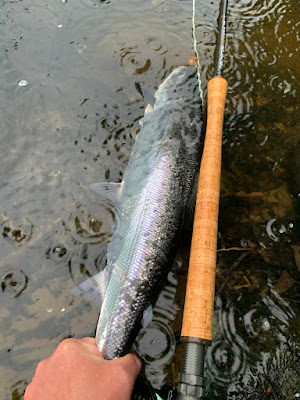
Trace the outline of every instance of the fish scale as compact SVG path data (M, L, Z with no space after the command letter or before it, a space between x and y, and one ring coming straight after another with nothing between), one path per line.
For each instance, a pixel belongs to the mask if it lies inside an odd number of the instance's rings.
M171 258L171 254L166 254L166 248L170 251L181 219L182 211L179 207L176 213L172 213L172 217L165 218L163 214L167 205L167 199L171 198L165 195L165 189L175 189L165 184L175 174L171 174L172 170L165 168L166 160L162 158L162 166L158 165L147 195L145 205L141 204L138 216L141 222L137 225L133 223L129 230L135 236L130 247L126 251L121 253L116 262L123 266L126 277L126 291L122 291L123 283L115 278L115 274L113 269L110 283L107 290L105 305L110 310L110 325L105 333L105 337L101 336L102 328L105 324L101 323L101 314L97 331L97 339L101 346L101 353L108 358L112 358L114 349L118 348L121 354L125 351L127 342L131 342L128 338L128 326L132 320L141 321L143 311L149 304L150 291L151 297L155 295L153 288L160 287L160 281L164 280L165 275L168 271L167 265ZM153 213L153 208L157 206L157 197L160 202L160 211ZM162 170L168 171L170 175L167 181L166 176L162 176ZM160 185L153 190L153 183L160 181ZM147 290L141 289L142 283L147 283ZM126 304L126 307L120 307L120 304ZM135 323L131 329L134 332ZM147 238L144 233L148 233Z
M116 222L108 249L107 265L104 271L104 281L99 286L98 277L90 278L97 288L105 286L103 301L96 332L97 345L105 359L112 359L124 355L130 348L140 327L144 312L150 304L154 303L166 278L175 256L175 247L183 223L187 205L199 165L200 136L202 127L202 112L198 84L195 72L191 67L178 67L159 87L155 94L155 104L146 108L144 118L140 121L141 129L135 142L122 184L119 188L119 196L115 205L116 215ZM109 183L100 185L97 191L101 194L110 196L104 191L110 187Z

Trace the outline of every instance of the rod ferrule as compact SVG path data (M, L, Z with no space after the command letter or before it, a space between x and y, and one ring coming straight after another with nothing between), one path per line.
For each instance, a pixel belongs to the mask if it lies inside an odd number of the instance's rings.
M205 391L204 367L205 351L205 346L198 343L192 343L188 342L185 345L183 372L179 376L179 385L178 383L179 399L182 400L191 400L202 399L204 395Z

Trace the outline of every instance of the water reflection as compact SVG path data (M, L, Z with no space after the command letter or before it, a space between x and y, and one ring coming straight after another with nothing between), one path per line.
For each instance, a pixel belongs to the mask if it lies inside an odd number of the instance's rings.
M96 9L106 4L110 4L112 2L109 0L81 0L80 3L85 7L89 9Z
M3 338L0 347L0 358L3 370L0 386L0 398L21 397L38 361L49 356L62 338L93 335L99 311L96 305L70 296L70 291L87 277L103 269L106 262L106 251L114 218L110 205L89 190L90 184L107 180L117 182L122 179L139 126L138 121L144 113L145 104L135 90L134 82L138 81L153 92L172 69L188 62L193 53L191 29L191 2L178 0L158 1L131 0L126 2L87 0L52 2L42 5L35 0L3 3L0 19L1 45L0 114L2 138L0 153L1 189L1 258L0 262L1 294L0 318ZM277 386L294 398L297 391L288 392L277 373L284 371L285 382L296 382L292 372L297 361L286 354L290 342L290 354L297 353L300 254L299 233L299 124L296 99L299 93L299 38L298 3L285 0L244 0L229 3L228 34L225 63L225 75L229 83L223 138L222 192L220 210L216 313L214 325L215 339L207 357L208 398L264 398L267 393L271 399ZM142 330L135 346L145 361L147 378L157 387L166 382L176 383L174 370L180 368L180 353L174 367L175 341L181 325L179 304L183 303L185 285L170 274L168 283L156 305L153 322L148 329ZM213 72L219 3L196 0L196 34L205 97L207 82ZM187 269L189 242L184 236L181 253L185 255L183 270ZM175 291L181 295L177 303L173 296ZM271 364L278 351L279 362ZM270 380L272 392L268 393Z
M110 233L104 231L100 228L103 224L102 221L98 220L90 215L86 215L84 211L78 209L71 213L69 217L69 224L64 224L67 234L71 234L75 243L100 244L104 242L108 242L109 236L110 238ZM112 211L109 208L106 212L106 216L112 217L113 215Z
M22 399L25 392L26 387L28 384L28 382L24 380L18 380L12 387L13 391L12 392L12 399L15 400L20 400Z
M28 283L28 278L23 271L16 268L11 267L7 267L2 271L0 279L1 283L1 289L4 294L8 296L16 298L19 297L26 288Z
M3 238L4 238L11 241L21 245L30 240L32 236L33 232L33 225L28 221L27 221L19 226L18 227L13 224L9 219L4 216L2 217L3 221L1 224L3 226L2 233Z
M214 324L215 330L215 338L211 346L208 351L206 363L209 379L209 393L214 394L223 393L222 388L228 386L228 396L234 393L246 383L249 378L250 369L252 376L252 384L254 387L260 375L260 368L266 365L266 354L271 360L275 350L286 343L286 337L291 320L296 316L290 305L280 297L274 289L270 288L269 295L257 300L256 304L250 304L251 309L247 310L242 298L246 295L241 293L231 302L223 302L218 295L216 299L216 311ZM279 373L281 367L278 364L277 368Z
M245 342L237 331L235 320L237 317L234 311L233 305L224 306L219 295L216 299L216 314L218 331L211 347L208 348L207 355L207 364L209 375L213 377L213 381L223 385L232 381L245 372L247 354L249 350Z
M178 312L178 307L175 303L175 299L177 283L173 270L168 276L168 281L161 293L155 305L153 312L153 319L149 327L141 330L137 338L134 349L144 362L146 375L154 388L159 388L163 385L168 372L164 372L165 367L170 363L174 354L176 346L176 342L174 333L172 329L172 324ZM175 265L179 266L180 260L176 259Z
M48 249L46 253L46 254L48 258L53 258L58 260L65 256L67 253L67 249L61 245L57 245L52 249Z

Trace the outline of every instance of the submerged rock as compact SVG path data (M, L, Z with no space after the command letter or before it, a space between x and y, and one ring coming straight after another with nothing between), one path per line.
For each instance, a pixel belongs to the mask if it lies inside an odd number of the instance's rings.
M260 374L253 378L243 387L239 393L230 397L231 400L263 400L267 399L278 400L291 400L300 397L300 377L299 373L300 351L300 342L298 341L293 343L288 343L284 349L279 349L274 358L269 358Z

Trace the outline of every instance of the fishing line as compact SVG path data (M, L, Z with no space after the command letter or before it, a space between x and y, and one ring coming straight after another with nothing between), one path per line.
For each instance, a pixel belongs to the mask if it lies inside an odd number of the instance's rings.
M204 104L203 93L201 85L201 80L200 71L201 69L200 60L197 48L196 31L195 22L195 18L196 0L193 0L193 6L192 23L193 39L194 51L196 55L197 69L197 76L199 87L200 98L202 102L202 104Z

